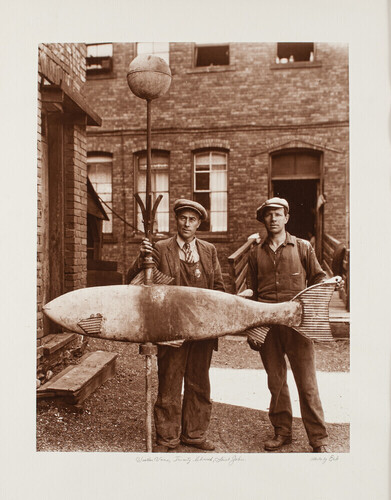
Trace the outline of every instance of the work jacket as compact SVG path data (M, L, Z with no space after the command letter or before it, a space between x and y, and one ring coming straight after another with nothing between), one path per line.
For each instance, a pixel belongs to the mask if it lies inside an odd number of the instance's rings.
M154 250L152 255L155 263L158 270L167 275L174 278L174 285L180 285L180 268L179 247L177 243L176 236L167 239L157 241L154 245ZM207 279L208 288L216 290L225 291L225 288L222 276L221 268L218 260L216 248L213 244L197 238L196 242L198 254ZM128 272L127 279L128 284L141 270L142 259L137 258Z

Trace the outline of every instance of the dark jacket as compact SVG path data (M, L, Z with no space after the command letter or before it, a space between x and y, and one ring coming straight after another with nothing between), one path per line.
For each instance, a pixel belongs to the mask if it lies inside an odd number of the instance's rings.
M180 285L180 266L179 249L175 236L164 240L159 240L154 245L153 258L156 264L157 269L163 273L174 278L174 285ZM208 288L225 292L225 288L215 246L213 244L197 238L196 242L200 260L205 272L207 278ZM141 259L137 258L129 270L127 276L128 283L141 271Z

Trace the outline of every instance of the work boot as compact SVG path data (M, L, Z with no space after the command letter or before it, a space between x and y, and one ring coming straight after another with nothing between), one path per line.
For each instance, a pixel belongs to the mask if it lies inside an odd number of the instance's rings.
M324 445L319 445L321 446L313 447L313 453L330 453L329 449Z
M279 449L284 445L289 444L293 441L291 436L284 436L276 434L273 438L269 440L264 443L264 449L268 451L275 451Z
M206 451L211 451L215 450L215 445L211 441L205 440L206 441L193 443L182 442L183 445L188 446L194 447L201 450Z
M157 444L153 449L153 452L156 453L165 453L169 452L176 448L174 448L164 445Z

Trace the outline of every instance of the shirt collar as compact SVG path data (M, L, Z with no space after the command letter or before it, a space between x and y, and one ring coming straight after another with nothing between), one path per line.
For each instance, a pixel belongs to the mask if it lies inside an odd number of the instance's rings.
M286 232L286 237L285 241L279 246L286 246L287 244L294 245L295 245L295 243L290 233ZM267 237L261 244L262 247L269 244L269 238Z
M176 239L177 243L181 250L183 247L185 243L185 241L181 238L179 234L177 234ZM192 250L196 248L196 237L194 237L192 241L190 243L190 249Z

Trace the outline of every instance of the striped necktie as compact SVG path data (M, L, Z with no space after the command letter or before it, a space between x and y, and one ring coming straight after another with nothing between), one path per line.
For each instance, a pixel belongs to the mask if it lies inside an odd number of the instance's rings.
M183 246L183 251L185 255L185 262L190 263L194 262L193 261L193 257L191 248L189 243L185 243Z

